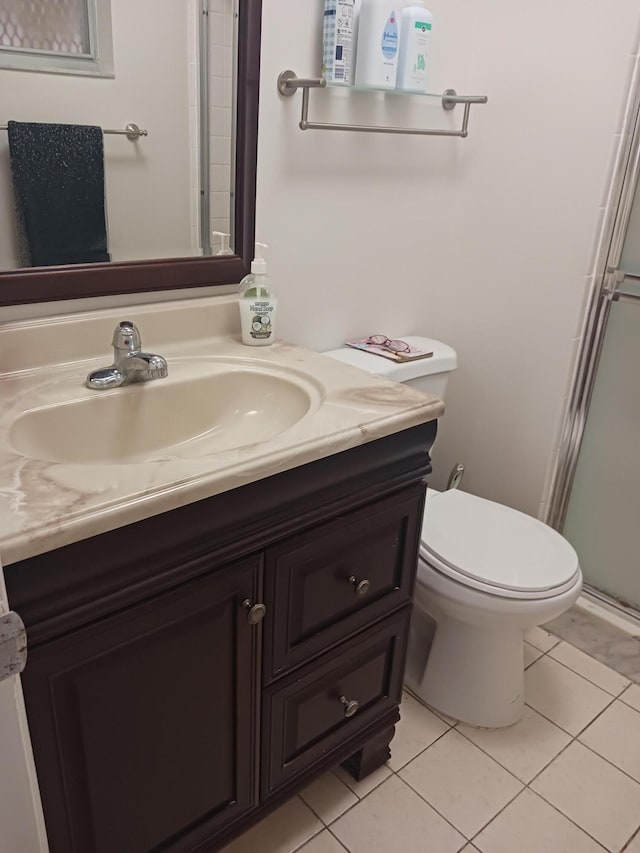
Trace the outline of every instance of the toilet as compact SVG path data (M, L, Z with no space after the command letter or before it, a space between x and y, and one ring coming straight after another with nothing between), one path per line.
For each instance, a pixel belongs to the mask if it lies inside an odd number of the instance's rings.
M524 703L523 633L560 615L576 601L582 589L582 576L575 550L559 533L538 520L516 510L456 489L440 492L428 488L423 522L405 681L410 690L424 703L451 717L474 726L492 728L509 726L520 720ZM446 344L426 338L405 335L401 340L434 353L430 358L400 363L347 347L324 353L332 358L445 399L448 376L457 366L456 352Z

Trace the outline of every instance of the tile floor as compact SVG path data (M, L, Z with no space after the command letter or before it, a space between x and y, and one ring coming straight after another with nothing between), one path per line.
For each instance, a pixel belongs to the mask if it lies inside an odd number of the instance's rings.
M387 765L358 784L340 768L322 777L228 847L224 853L460 853L593 853L605 851L640 853L640 686L582 651L538 627L527 633L525 646L527 707L519 724L502 731L480 730L440 717L405 693L401 719L392 746L393 757Z

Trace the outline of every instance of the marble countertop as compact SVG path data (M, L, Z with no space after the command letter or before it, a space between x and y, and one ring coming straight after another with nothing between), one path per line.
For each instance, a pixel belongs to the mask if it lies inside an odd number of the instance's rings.
M0 326L0 348L4 373L0 373L0 560L6 565L232 489L434 419L444 412L442 401L382 379L302 348L281 342L260 349L243 346L236 331L237 307L234 297L213 297L156 305L88 313ZM11 434L12 424L25 412L68 399L100 394L136 393L140 386L97 393L83 387L88 371L109 363L111 334L116 321L129 318L139 325L145 349L162 354L168 360L170 380L207 362L295 377L310 391L311 407L299 421L267 440L206 454L178 452L147 461L123 464L99 463L68 464L33 458L17 450Z

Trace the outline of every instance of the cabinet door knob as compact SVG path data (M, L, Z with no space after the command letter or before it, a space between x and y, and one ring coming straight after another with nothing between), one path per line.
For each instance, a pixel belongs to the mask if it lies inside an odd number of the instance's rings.
M340 701L345 707L344 715L347 719L353 717L359 708L359 704L356 700L350 701L344 696L340 696Z
M352 575L349 579L349 583L354 586L356 596L362 597L368 594L370 590L371 585L369 580L365 579L359 579L355 576Z
M242 604L243 608L247 611L247 620L250 625L257 625L263 620L266 614L266 607L264 604L260 603L254 605L249 599L245 599Z

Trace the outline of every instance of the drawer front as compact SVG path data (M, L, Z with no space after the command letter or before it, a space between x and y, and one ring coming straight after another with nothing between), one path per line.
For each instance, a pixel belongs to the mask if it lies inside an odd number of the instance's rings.
M424 499L424 486L414 486L400 493L313 529L266 551L266 591L268 614L265 626L264 676L266 684L289 668L308 660L310 656L324 651L399 606L410 601L414 584Z
M361 729L369 725L400 702L408 629L411 610L410 606L360 635L355 641L347 641L338 651L283 679L265 691L263 713L262 795L266 796Z

